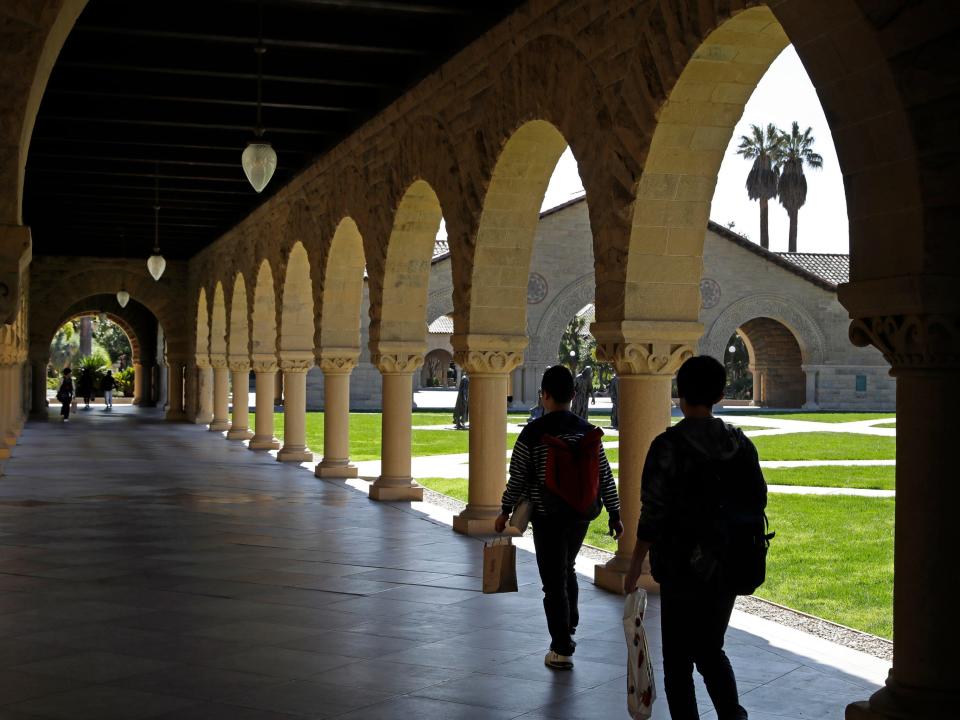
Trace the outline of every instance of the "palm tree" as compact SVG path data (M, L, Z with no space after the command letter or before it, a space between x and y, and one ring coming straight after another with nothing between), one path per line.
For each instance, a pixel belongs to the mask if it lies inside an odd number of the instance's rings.
M797 252L797 226L799 209L805 204L807 192L807 183L803 172L804 164L813 169L820 169L823 164L822 156L813 151L814 138L810 126L801 135L798 123L794 120L790 133L781 132L781 139L778 163L780 174L778 197L781 204L787 211L790 218L788 252Z
M765 131L756 125L751 125L752 135L742 135L737 153L749 160L753 160L753 164L745 182L750 200L759 200L760 212L761 246L765 249L769 249L768 208L768 201L776 196L778 185L778 171L776 165L778 159L782 132L772 124L768 124Z

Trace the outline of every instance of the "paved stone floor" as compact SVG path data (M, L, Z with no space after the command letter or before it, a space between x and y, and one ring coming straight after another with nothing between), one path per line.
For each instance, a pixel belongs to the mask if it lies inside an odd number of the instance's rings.
M273 720L300 718L389 719L626 718L621 601L584 583L576 670L557 675L541 665L547 636L532 556L518 552L519 594L480 594L480 543L452 533L439 515L420 505L375 504L353 486L317 480L302 467L283 465L195 426L161 423L158 414L118 407L114 412L79 412L71 422L29 423L0 483L0 719L135 720L142 718ZM845 702L865 697L883 677L883 662L737 612L727 643L747 706L756 720L841 717ZM652 648L658 653L657 598L653 598L649 620ZM669 717L662 699L654 717Z

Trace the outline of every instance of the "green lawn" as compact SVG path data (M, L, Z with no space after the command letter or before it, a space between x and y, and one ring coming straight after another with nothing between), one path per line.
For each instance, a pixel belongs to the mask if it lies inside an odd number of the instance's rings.
M787 413L769 414L757 411L756 415L766 418L775 419L805 421L828 423L842 423L881 419L894 418L896 413L857 413L853 412L847 413L809 412ZM728 420L736 415L731 414L723 417Z
M889 428L896 429L896 421L893 422L884 423L880 423L870 426L877 428Z
M757 595L792 608L887 638L892 636L894 500L843 496L808 496L778 494L770 496L768 511L772 530L777 532L768 557L767 580Z
M350 413L350 424L351 460L362 461L379 459L381 451L381 413ZM441 455L467 453L469 443L468 432L448 430L413 430L412 435L412 456ZM308 447L317 454L323 454L323 412L307 412L306 437ZM450 421L449 415L433 413L414 413L413 425L440 425ZM284 426L282 413L274 413L274 431L276 436L282 440ZM511 447L518 434L514 433L507 433L507 447ZM255 413L250 413L250 428L255 424Z
M763 473L768 485L782 485L889 490L895 490L895 466L821 466L819 467L784 468L764 468Z
M768 558L767 581L756 595L792 608L887 638L892 634L893 546L894 500L838 496L808 496L775 494L770 496L768 510L772 530L777 533ZM425 487L467 502L467 480L428 478L417 480ZM587 543L609 551L616 550L616 542L608 535L606 511L591 523L586 539Z
M752 438L761 460L846 460L869 459L895 459L896 438L848 433L811 432L756 437Z

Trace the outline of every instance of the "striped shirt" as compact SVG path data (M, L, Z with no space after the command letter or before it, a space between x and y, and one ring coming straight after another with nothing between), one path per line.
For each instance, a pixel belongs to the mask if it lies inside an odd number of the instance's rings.
M551 435L567 441L576 441L582 438L593 426L571 412L558 411L544 415L526 426L515 443L510 464L509 479L501 501L503 514L510 514L515 506L524 498L529 498L534 506L535 514L546 515L552 514L549 504L544 498L546 467L548 448L542 441L543 435ZM613 521L619 519L620 503L615 481L605 453L601 445L599 461L599 494L602 503Z

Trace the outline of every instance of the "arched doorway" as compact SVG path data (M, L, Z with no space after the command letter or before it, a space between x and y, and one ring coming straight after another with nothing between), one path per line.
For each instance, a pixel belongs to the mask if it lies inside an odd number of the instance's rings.
M753 404L761 407L800 408L806 403L806 391L801 348L792 331L780 321L767 317L758 317L747 322L738 328L736 335L741 341L748 358L748 371L752 377L752 388L749 396ZM732 337L725 360L730 375L730 362L737 353L729 353L729 347L737 348L737 344Z

